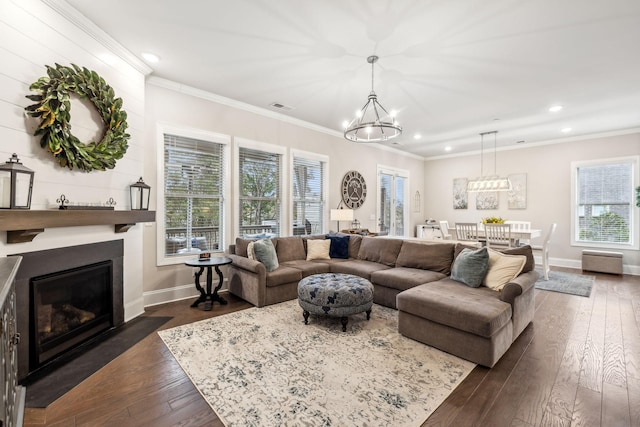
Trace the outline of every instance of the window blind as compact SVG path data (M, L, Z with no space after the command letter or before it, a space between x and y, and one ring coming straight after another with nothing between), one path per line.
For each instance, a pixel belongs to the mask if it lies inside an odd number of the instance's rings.
M293 235L304 234L313 234L322 232L323 216L325 202L323 185L325 176L326 163L322 161L296 156L294 156L293 163L293 210L292 214L293 222Z
M633 187L633 162L628 162L579 166L576 171L577 175L577 233L576 240L582 242L631 243L632 230L631 229Z
M223 247L222 235L220 228L223 213L224 163L224 145L209 141L205 141L173 135L164 134L164 157L165 235L166 241L165 256L178 255L191 252L217 250Z
M280 154L267 152L244 147L239 147L239 187L240 191L239 204L239 221L240 233L246 237L257 237L261 236L272 237L280 235L281 225L281 168L282 158Z

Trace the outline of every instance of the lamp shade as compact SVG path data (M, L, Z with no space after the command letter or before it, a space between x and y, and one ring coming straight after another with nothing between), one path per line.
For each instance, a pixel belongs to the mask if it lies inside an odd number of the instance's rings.
M354 211L351 209L331 209L330 212L330 220L333 221L352 221L354 218Z
M151 187L145 183L141 176L138 181L130 186L130 192L131 210L149 210L150 191Z
M0 209L30 209L32 194L34 171L24 166L14 152L11 157L4 165L0 165Z

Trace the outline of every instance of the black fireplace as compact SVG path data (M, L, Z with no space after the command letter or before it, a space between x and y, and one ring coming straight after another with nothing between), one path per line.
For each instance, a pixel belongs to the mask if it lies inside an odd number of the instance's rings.
M31 308L32 318L30 324L32 328L30 336L34 342L30 346L33 366L37 368L49 361L113 326L111 305L112 261L103 262L37 277L31 278Z
M124 323L123 282L123 240L104 242L17 254L23 257L16 279L17 329L21 337L18 347L18 380L22 383L29 383L29 377L35 378L80 347L105 332Z

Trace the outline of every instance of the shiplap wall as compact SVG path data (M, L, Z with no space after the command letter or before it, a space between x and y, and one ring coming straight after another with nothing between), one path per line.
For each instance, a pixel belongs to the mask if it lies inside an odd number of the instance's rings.
M104 203L111 197L117 201L116 209L129 209L129 186L143 175L144 157L143 136L144 118L145 80L144 67L131 65L62 13L55 6L66 7L63 1L17 0L0 0L0 110L0 161L5 162L15 151L25 166L35 171L33 195L31 209L55 209L57 199L63 194L73 202L80 204ZM46 74L45 65L55 66L55 62L66 66L72 63L97 71L124 101L123 108L128 114L128 132L131 136L127 152L113 170L84 172L61 167L46 150L40 147L39 138L32 135L38 120L24 115L24 108L33 102L24 97L30 93L29 85ZM124 238L125 244L124 280L125 286L125 318L130 319L143 311L142 286L142 224L122 234L114 234L113 225L46 229L30 243L7 244L5 234L0 232L0 256L86 243ZM100 123L95 120L96 115L89 114L91 108L75 100L72 104L72 124L74 134L84 140L93 134L100 133ZM90 28L92 24L87 22L83 28Z

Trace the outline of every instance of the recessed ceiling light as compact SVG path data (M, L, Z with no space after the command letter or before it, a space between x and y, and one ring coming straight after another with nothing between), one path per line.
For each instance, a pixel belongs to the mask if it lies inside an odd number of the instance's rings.
M160 60L160 58L156 55L152 53L146 52L144 52L140 55L147 61L153 63L158 63Z
M549 112L554 112L552 113L558 112L563 109L563 106L561 105L555 105L549 108Z
M448 152L452 150L452 147L451 146L447 146L443 149Z
M561 129L561 132L566 133L568 133L572 131L572 128L571 127L568 127Z
M422 135L418 133L414 134L413 138L417 140L421 139L422 137Z

